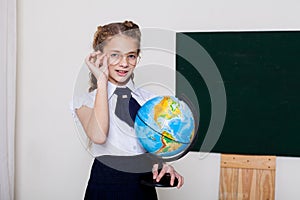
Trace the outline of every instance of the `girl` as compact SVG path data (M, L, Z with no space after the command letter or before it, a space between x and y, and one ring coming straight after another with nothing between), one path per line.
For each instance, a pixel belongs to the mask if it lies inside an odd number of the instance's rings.
M91 85L89 93L74 105L76 114L86 134L91 142L91 149L95 157L85 195L85 199L127 199L135 200L151 199L157 199L155 187L151 187L141 184L141 179L147 175L146 171L152 171L151 177L158 182L168 172L171 177L170 183L172 186L176 177L178 181L177 188L180 188L183 184L183 177L175 171L173 167L163 163L159 172L159 159L155 159L147 154L138 141L134 133L133 124L130 120L132 115L128 115L128 105L134 103L136 108L134 112L149 99L154 96L145 90L135 88L133 81L133 72L139 60L141 35L138 25L130 21L126 21L122 23L113 23L102 26L99 26L94 36L93 46L94 52L90 54L86 57L85 61L91 73L90 79Z

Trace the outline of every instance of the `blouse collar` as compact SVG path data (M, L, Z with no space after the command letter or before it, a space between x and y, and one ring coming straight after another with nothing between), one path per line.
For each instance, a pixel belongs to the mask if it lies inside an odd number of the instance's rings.
M140 95L136 92L136 88L132 79L130 79L127 83L126 85L122 86L118 86L114 84L109 81L108 82L108 99L110 99L114 93L115 89L118 87L124 87L122 88L128 87L131 91L134 94L138 96Z

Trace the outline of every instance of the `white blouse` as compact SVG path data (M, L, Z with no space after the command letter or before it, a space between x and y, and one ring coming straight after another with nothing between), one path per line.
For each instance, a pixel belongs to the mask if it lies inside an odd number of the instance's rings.
M108 81L108 93L109 115L110 120L108 136L106 142L103 144L98 144L92 143L88 149L91 153L95 157L103 155L135 155L144 153L145 151L142 146L141 146L135 133L135 130L126 123L118 118L114 113L116 105L117 96L114 92L117 86ZM85 137L87 137L75 111L84 105L88 107L93 108L94 106L95 98L97 90L92 91L94 92L87 93L80 96L74 96L70 106L75 123L80 134L84 133ZM136 88L132 80L131 80L123 87L128 87L132 91L132 95L141 106L148 100L156 96L155 95L145 90L140 88Z

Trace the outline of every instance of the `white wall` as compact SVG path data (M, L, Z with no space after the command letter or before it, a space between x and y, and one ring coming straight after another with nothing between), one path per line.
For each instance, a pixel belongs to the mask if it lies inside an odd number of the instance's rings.
M133 1L67 0L18 0L18 64L16 146L16 199L25 200L82 199L88 176L92 158L85 150L78 137L68 106L72 96L76 78L80 70L84 57L91 49L91 40L97 25L115 21L121 21L128 19L135 21L142 27L154 27L179 31L238 30L300 30L299 10L300 6L299 1L278 1L264 0L240 1L194 0L176 1L170 0ZM217 199L219 171L215 167L219 162L219 155L212 155L198 162L194 155L189 155L175 164L177 169L186 177L186 183L182 190L174 191L165 190L159 191L160 199L182 199L183 195L187 200L197 196L207 199ZM299 180L293 179L293 174L298 171L287 163L300 164L299 158L288 162L284 162L285 158L281 158L280 168L286 172L278 176L275 183L281 187L276 189L277 199L299 199L300 193L296 188L299 184ZM205 185L209 179L202 174L211 174L210 189L206 189ZM284 181L289 181L287 186ZM284 197L289 194L289 198Z

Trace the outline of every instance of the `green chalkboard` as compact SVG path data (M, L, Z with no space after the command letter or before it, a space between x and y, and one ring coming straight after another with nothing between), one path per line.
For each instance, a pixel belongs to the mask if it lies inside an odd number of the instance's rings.
M200 116L197 141L190 150L195 151L207 151L221 153L230 153L285 156L300 156L300 38L300 31L257 31L255 32L189 32L177 33L176 46L177 53L176 58L177 79L176 84L176 94L183 95L189 97ZM221 122L215 120L212 125L212 110L213 104L211 96L212 92L218 94L218 85L220 90L224 87L226 95L226 113L224 125L219 135L212 130L208 134L209 124L213 126ZM209 65L209 59L214 63L218 70L222 80L213 79L200 71ZM218 139L212 147L205 147L205 139L209 134L214 134ZM186 41L187 37L203 48L207 54L208 59ZM209 91L208 80L210 85L215 83L214 91ZM195 92L196 98L192 97Z

